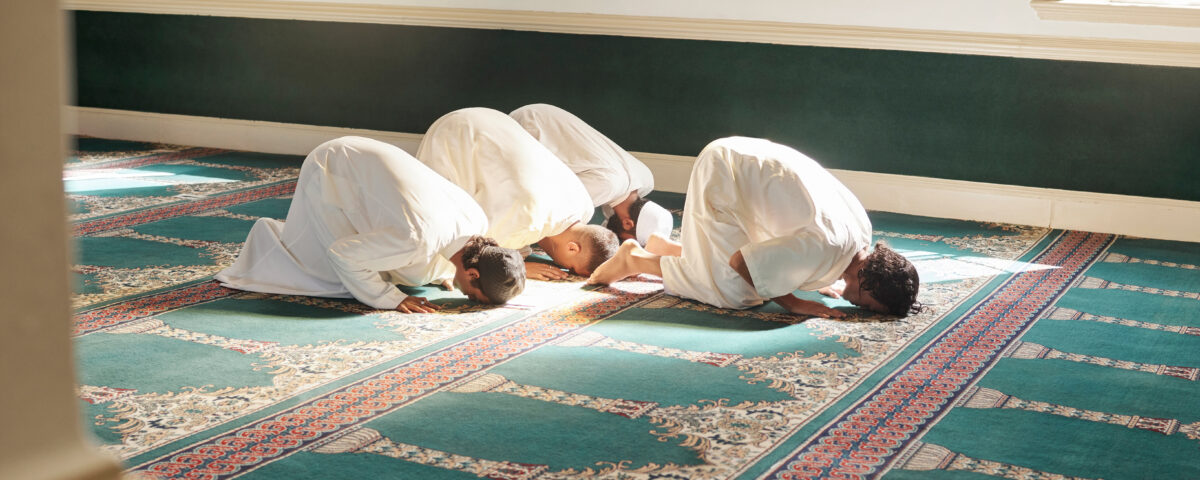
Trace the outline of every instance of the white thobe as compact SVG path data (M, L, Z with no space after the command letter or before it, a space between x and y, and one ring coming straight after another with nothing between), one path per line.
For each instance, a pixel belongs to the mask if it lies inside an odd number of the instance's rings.
M603 207L606 216L611 215L612 207L622 202L634 191L642 198L654 190L654 176L646 165L578 117L556 106L544 104L533 104L519 108L510 114L520 125L568 166L578 177L585 187L595 207Z
M664 288L669 293L725 308L748 308L797 290L815 290L834 284L859 250L869 247L872 233L870 221L860 202L843 184L810 158L793 149L761 139L733 137L713 141L700 154L691 174L682 221L682 257L662 257ZM728 263L737 250L742 253L754 284L752 288Z
M530 135L513 119L501 112L485 108L466 108L449 113L434 122L423 138L417 154L419 160L470 194L487 215L490 225L487 235L506 248L522 248L533 244L546 237L560 234L576 222L586 223L591 219L594 207L581 181L552 153Z
M361 137L344 137L320 145L305 158L285 223L265 217L256 221L236 262L215 277L226 287L257 292L345 298L352 297L375 308L393 309L408 297L393 284L416 286L452 279L456 270L448 259L461 249L472 235L482 235L489 225L483 212L470 196L396 146Z

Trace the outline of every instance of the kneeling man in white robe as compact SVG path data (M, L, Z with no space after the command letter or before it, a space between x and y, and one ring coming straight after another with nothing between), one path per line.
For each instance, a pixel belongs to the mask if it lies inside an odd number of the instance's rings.
M403 294L394 284L417 286L435 283L448 289L452 284L473 300L484 303L504 303L524 290L525 274L519 253L482 236L489 228L485 214L470 196L396 146L361 137L341 137L318 146L305 158L285 223L265 217L256 221L236 262L215 277L226 287L256 292L356 299L374 308L426 313L439 309L425 298Z
M615 252L618 242L614 234L600 225L588 225L595 208L580 180L552 153L531 136L513 119L501 112L485 108L466 108L446 114L431 125L422 141L417 154L419 160L471 195L484 211L490 223L487 235L497 240L502 247L522 249L536 243L550 256L554 263L580 275L588 275ZM536 262L525 262L529 278L544 280L566 278L566 273L554 266Z
M625 242L614 257L595 271L588 283L608 284L642 272L662 276L666 293L697 300L722 308L745 309L773 300L792 314L842 318L845 313L792 295L795 290L817 290L834 297L843 297L854 305L877 312L905 316L920 309L916 299L920 279L912 263L880 242L870 252L872 227L863 206L849 190L813 160L791 148L760 139L733 137L713 141L702 151L692 171L683 216L680 245L655 237L644 250L634 242Z
M654 189L653 173L641 162L604 135L573 114L556 106L545 104L530 104L515 110L509 114L531 135L551 151L573 171L583 184L596 207L600 207L604 213L606 226L618 236L619 240L636 239L644 246L652 234L669 239L673 224L673 218L669 211L644 197Z

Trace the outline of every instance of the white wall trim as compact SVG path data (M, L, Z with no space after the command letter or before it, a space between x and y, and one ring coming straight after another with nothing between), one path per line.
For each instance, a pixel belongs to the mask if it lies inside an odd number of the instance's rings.
M934 217L999 222L1130 235L1173 240L1200 241L1200 202L1027 187L833 169L834 174L854 192L868 209ZM66 132L105 138L171 143L194 146L304 155L324 141L346 135L366 136L394 144L415 155L422 136L418 134L140 112L81 107L65 107ZM637 152L632 152L654 172L657 190L682 193L686 191L694 157Z
M1054 20L1171 26L1186 27L1200 27L1200 7L1138 4L1115 2L1108 0L1032 0L1031 5L1042 20Z
M1079 38L1035 35L995 34L875 27L860 27L756 21L480 9L274 0L62 0L63 9L78 10L327 21L534 31L560 33L768 43L775 44L895 50L1172 66L1200 67L1200 43Z
M1008 185L854 171L832 170L835 175L854 192L868 209L934 217L998 222L1186 241L1200 242L1200 202Z
M344 136L353 135L368 137L395 145L415 155L423 135L373 130L318 126L298 124L143 112L72 106L68 106L64 112L65 124L62 131L101 138L133 140L270 153L304 155L325 141Z

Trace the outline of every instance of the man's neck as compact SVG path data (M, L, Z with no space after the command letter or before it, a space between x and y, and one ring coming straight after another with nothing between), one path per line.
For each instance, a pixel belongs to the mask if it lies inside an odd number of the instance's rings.
M449 260L456 268L462 268L463 262L462 258L466 247L461 248L450 257Z
M632 204L638 197L637 192L630 192L622 201L612 206L614 211L624 217L629 217L629 209Z
M564 231L557 234L545 237L537 243L543 250L547 249L547 243L549 243L550 249L565 242L570 241L574 238L576 227L581 224L578 220L567 227Z
M865 263L869 255L869 254L865 248L855 254L853 259L843 272L840 278L845 281L848 277L856 275Z

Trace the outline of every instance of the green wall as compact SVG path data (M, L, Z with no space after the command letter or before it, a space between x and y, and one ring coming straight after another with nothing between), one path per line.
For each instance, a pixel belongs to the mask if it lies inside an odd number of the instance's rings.
M485 106L507 111L531 102L554 103L576 113L629 150L694 156L712 139L734 134L769 138L799 149L831 168L1200 201L1200 69L911 52L470 29L75 11L77 104L81 106L421 133L440 115L463 106Z

